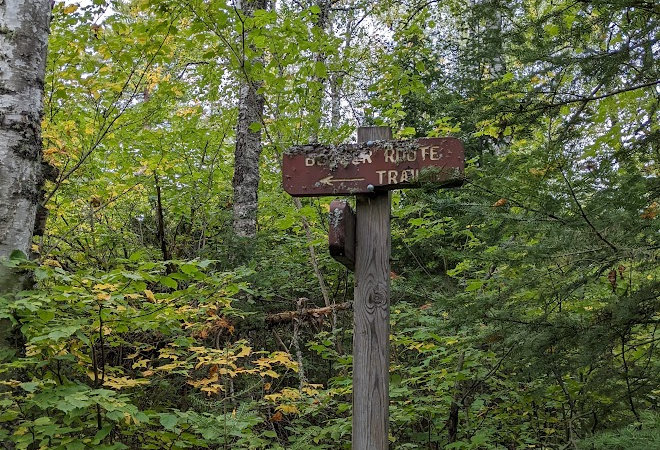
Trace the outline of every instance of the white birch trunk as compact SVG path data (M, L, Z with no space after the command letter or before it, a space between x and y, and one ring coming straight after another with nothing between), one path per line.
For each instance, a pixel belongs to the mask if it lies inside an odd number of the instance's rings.
M37 211L42 197L43 178L41 139L41 122L45 68L51 8L50 0L0 0L0 258L6 258L15 250L20 250L29 255ZM11 273L0 265L0 291L12 288L15 282Z

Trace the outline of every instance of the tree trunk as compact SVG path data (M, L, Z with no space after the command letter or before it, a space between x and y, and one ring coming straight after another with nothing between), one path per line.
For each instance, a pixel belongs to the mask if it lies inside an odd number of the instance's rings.
M318 75L314 69L315 74L312 78L313 82L310 89L309 96L309 114L312 119L310 124L311 128L309 139L309 143L316 143L319 139L319 133L324 117L323 107L327 77ZM329 24L330 16L330 0L317 0L313 3L320 9L314 26L324 33ZM315 53L315 60L316 64L326 64L327 55L321 50Z
M0 259L8 258L14 250L19 250L29 256L36 223L39 228L45 223L45 210L41 204L43 197L42 187L47 166L42 164L41 131L41 119L43 111L43 94L48 37L51 11L50 0L0 0ZM21 288L25 280L0 264L0 293ZM0 321L0 350L10 348L11 324L6 318Z
M40 206L43 196L42 189L45 171L42 165L41 132L41 120L43 109L43 94L48 35L51 11L50 0L0 0L0 258L5 258L17 249L29 255L37 214L43 217L43 210ZM0 266L0 292L16 287L17 280L7 269Z
M338 74L333 74L330 79L330 90L331 102L331 126L334 132L339 126L341 115L341 107L340 88L339 84L340 82Z
M261 128L264 105L265 101L263 95L257 92L262 83L251 79L244 65L242 74L243 78L239 93L239 113L236 134L235 161L233 183L233 226L235 234L242 237L255 237L257 226L258 190L260 177L259 168L259 163L261 151ZM245 16L251 16L254 10L266 8L266 0L249 0L242 3L242 10Z

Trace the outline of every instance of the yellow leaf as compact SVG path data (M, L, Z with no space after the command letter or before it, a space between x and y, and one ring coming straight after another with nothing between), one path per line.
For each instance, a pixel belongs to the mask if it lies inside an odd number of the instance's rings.
M547 171L547 169L530 168L529 171L532 175L537 176L544 176Z
M274 393L276 394L269 394L264 396L264 398L265 400L274 402L278 399L282 397L282 395L278 393Z
M297 371L298 367L297 362L293 361L288 353L280 351L271 353L271 361L279 363L292 370Z
M66 6L63 10L64 14L70 14L76 11L79 7L80 6L76 4L72 4L68 6Z
M271 367L271 363L269 359L265 358L260 358L257 360L253 361L255 364L262 368L266 368L265 367L269 368Z
M104 284L97 284L93 286L93 289L98 290L104 290L115 291L117 288L117 286L112 284L106 284L108 283Z
M269 376L273 378L279 378L279 374L276 372L272 370L267 370L260 375L265 376Z
M145 295L148 300L155 303L156 301L155 297L152 291L148 289L145 289L144 292Z
M148 363L151 361L147 359L143 359L134 363L132 366L133 369L138 368L146 368Z
M252 350L252 348L248 346L242 346L240 352L235 356L238 358L244 357L250 355Z
M221 391L224 391L224 386L217 384L209 386L207 386L200 389L205 392L210 396L212 394L217 394Z
M276 409L286 414L295 414L299 412L297 406L293 405L286 405L282 404L284 405L279 405Z
M218 373L214 373L213 375L208 378L203 379L196 381L188 381L188 384L198 388L205 386L207 386L217 382L219 378Z
M155 369L155 370L162 371L169 371L176 368L180 367L182 365L178 362L173 362L175 363L166 364Z
M305 386L302 390L309 395L314 395L318 394L319 391L309 386Z
M149 384L149 380L133 379L126 377L113 377L106 374L106 379L104 382L104 386L113 387L111 388L120 389L128 387L134 387L140 385Z
M282 397L287 399L294 400L298 400L302 397L299 391L295 389L285 388L280 392L282 393Z
M47 259L43 261L43 264L48 266L61 268L62 267L60 263L58 261L51 259Z

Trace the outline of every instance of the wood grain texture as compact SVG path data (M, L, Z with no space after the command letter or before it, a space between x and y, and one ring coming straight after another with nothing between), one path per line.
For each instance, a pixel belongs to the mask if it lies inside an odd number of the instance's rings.
M356 250L354 304L353 371L353 416L352 449L357 450L384 450L388 448L389 385L389 311L390 289L389 281L390 265L390 212L391 196L389 192L370 195L359 195L356 199L357 214L356 227ZM386 139L391 138L391 129L382 127L377 130L359 128L358 133L359 140Z

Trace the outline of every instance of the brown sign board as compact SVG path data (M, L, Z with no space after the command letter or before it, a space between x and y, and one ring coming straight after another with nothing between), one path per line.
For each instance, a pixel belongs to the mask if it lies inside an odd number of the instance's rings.
M329 230L328 234L330 255L336 260L348 268L354 271L355 261L355 215L349 204L343 200L335 200L330 203L329 220Z
M333 146L329 145L313 144L294 147L285 152L283 158L282 173L284 190L292 196L309 196L365 194L377 191L416 187L425 182L439 183L444 186L458 186L462 184L464 169L464 149L461 141L455 138L424 138L411 141L371 141L364 143Z

